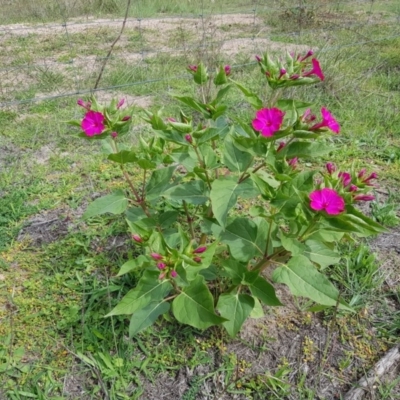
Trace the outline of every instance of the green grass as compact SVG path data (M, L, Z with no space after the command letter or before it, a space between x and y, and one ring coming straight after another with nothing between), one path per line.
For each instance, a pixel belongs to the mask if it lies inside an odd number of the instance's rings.
M183 365L194 371L182 399L192 399L213 381L220 382L221 393L256 399L259 392L271 399L314 399L317 392L314 383L300 368L305 359L321 359L314 372L322 380L321 365L330 366L324 374L339 382L355 382L398 337L400 327L399 304L400 286L388 288L381 283L387 277L366 245L343 244L343 260L329 271L345 298L357 309L358 315L329 311L324 314L324 328L330 327L328 340L349 349L339 355L336 367L328 365L337 361L307 340L302 344L300 361L277 360L274 367L257 373L256 366L269 355L273 344L271 326L258 327L259 338L234 342L218 329L201 332L163 320L131 341L126 338L129 321L123 317L103 317L136 282L137 275L114 278L120 265L138 252L126 232L123 219L118 217L99 217L89 222L83 222L80 216L91 199L121 185L121 175L102 157L100 144L77 140L65 122L82 114L72 97L5 108L0 111L0 309L0 397L8 399L67 399L65 391L73 376L84 387L86 399L141 399L147 386L178 377ZM332 160L345 169L353 165L379 171L381 184L394 193L388 200L378 200L372 207L372 217L388 226L397 226L398 185L400 174L400 143L399 38L369 42L386 36L399 34L399 28L392 20L399 12L396 2L367 2L361 6L345 2L310 7L312 21L305 27L292 3L281 1L270 6L288 8L273 16L266 7L258 7L260 18L272 25L272 39L286 43L305 44L316 49L327 77L322 84L299 91L297 96L328 107L343 124L342 135L328 138L339 150L320 163ZM117 48L104 73L101 86L125 86L118 89L118 96L151 96L154 111L162 104L164 116L174 115L178 108L170 94L190 94L196 91L185 70L187 64L197 62L201 51L195 48L181 53L159 53L151 31L127 30L124 44ZM15 50L7 63L12 66L38 62L49 57L67 64L63 67L37 66L28 68L23 84L15 86L12 94L0 92L1 101L29 99L33 96L75 91L76 66L67 63L77 56L104 56L118 30L102 27L71 35L72 49L63 35L47 36L44 41L38 34L8 38L4 43ZM74 9L68 1L64 10L44 0L33 7L19 1L3 8L0 23L61 21L63 16L85 19L85 15L122 16L125 5L112 0L77 2ZM250 55L242 53L233 58L208 50L207 60L236 64L232 77L265 95L265 88L260 84L258 68ZM200 14L199 3L180 1L135 2L131 16L166 16L172 14ZM20 229L29 227L30 219L39 215L56 215L64 231L57 239L37 245L28 235L17 241ZM295 315L277 317L277 328L285 332L306 329L313 317L304 312L308 304L299 299ZM77 70L80 88L93 87L100 64L92 60ZM254 5L235 2L205 2L205 12L250 11ZM196 45L200 39L182 29L162 40L173 48ZM238 93L231 92L227 102L235 108L231 115L252 115L253 111ZM224 37L249 37L252 26L231 26L223 27ZM134 115L135 131L125 139L127 143L136 143L138 131L146 133L140 108ZM381 399L391 399L399 389L393 384L381 383L377 390ZM132 61L127 55L141 50L157 52L154 56ZM366 23L371 13L381 22L374 27ZM253 355L252 359L235 351L238 345ZM349 21L359 25L351 29L340 25ZM10 72L4 85L15 85ZM287 35L301 27L301 35ZM271 32L263 32L257 37L267 37ZM42 164L36 161L47 154Z

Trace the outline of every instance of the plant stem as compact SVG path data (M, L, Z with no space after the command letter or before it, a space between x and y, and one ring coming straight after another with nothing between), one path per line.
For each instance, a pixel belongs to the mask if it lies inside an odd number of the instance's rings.
M200 165L204 170L206 178L207 183L210 190L211 190L211 183L206 167L204 160L202 159L198 150L197 146L193 146L193 148L195 151L197 157L199 161Z
M239 184L250 177L250 174L246 174L246 171L244 171L238 181ZM255 167L251 173L255 173L256 172L266 165L265 163L266 162L262 163L256 167Z
M195 235L192 222L192 219L190 215L188 210L186 201L183 200L183 204L187 219L188 224L189 226L191 237L194 241L195 238Z

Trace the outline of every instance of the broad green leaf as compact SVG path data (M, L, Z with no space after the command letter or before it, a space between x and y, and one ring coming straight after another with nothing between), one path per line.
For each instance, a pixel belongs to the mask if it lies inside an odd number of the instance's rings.
M238 285L243 281L245 280L245 277L248 272L246 266L238 262L232 258L228 258L230 259L225 260L222 265L227 276L231 278L234 285Z
M282 305L278 298L276 297L275 290L271 284L267 282L264 278L260 276L258 272L248 272L246 276L245 283L249 288L253 296L257 297L260 300L265 304L271 306L280 306Z
M304 110L312 106L314 104L312 103L304 102L296 100L290 99L281 99L277 101L277 107L282 110L286 111L287 110L297 109L298 110Z
M249 316L251 317L249 318L258 319L264 317L264 312L261 304L257 297L253 297L255 304L253 309Z
M172 151L171 156L175 162L179 163L183 166L190 172L198 165L198 161L196 156L194 152L190 152L188 147L181 147Z
M282 245L287 251L291 252L292 256L303 254L306 250L306 246L295 238L288 237L281 232L280 237Z
M242 173L248 169L253 160L253 156L249 153L238 149L235 145L231 137L227 136L224 142L223 157L223 161L230 171L234 172L238 172Z
M330 306L335 306L338 302L339 292L325 276L319 272L318 272L309 259L301 255L299 255L292 258L287 265L279 267L273 272L273 278L275 282L286 284L294 295L307 297L319 304ZM339 301L339 307L346 309L351 310L343 301Z
M165 191L170 185L170 181L175 170L176 166L170 166L165 168L159 169L153 171L151 177L146 186L146 198L149 200L158 199Z
M219 312L222 317L228 320L222 324L225 328L230 336L233 337L239 332L244 322L250 314L253 309L255 303L253 298L246 294L231 293L222 294L219 298L218 303L216 308Z
M227 320L215 314L213 298L208 288L205 284L202 276L198 275L196 279L191 282L189 286L183 288L183 291L174 300L172 304L172 310L174 315L178 322L192 326L198 329L206 329L211 326L221 324Z
M232 223L227 226L225 230L221 235L221 241L229 246L231 256L237 260L243 262L247 262L255 256L263 256L265 248L258 247L257 242L257 226L253 221L246 218L236 218Z
M118 190L112 194L99 198L93 201L88 207L83 216L84 219L91 218L91 217L107 213L116 214L121 214L127 209L128 205L128 200L125 194L122 190Z
M162 300L160 301L152 302L143 308L134 313L131 318L129 328L129 337L131 338L138 333L144 330L153 324L159 316L169 311L170 307L169 303Z
M118 277L130 272L135 269L141 267L150 265L148 258L142 255L141 254L138 258L129 260L122 265L117 275Z
M169 227L177 221L179 215L179 211L165 211L161 213L160 213L158 217L158 222L161 228L164 229Z
M156 163L153 162L149 160L142 158L137 161L137 164L143 169L147 170L151 170L155 168L156 168Z
M168 280L158 281L159 271L154 271L146 270L139 281L137 286L126 294L112 311L106 315L106 317L125 314L131 314L143 308L152 302L155 302L161 300L169 293L172 288L171 284Z
M320 241L310 240L310 239L305 242L307 249L302 253L312 261L318 264L323 268L333 265L337 264L341 258L339 254L334 251L324 243Z
M188 182L180 184L171 188L162 194L172 200L179 202L186 201L187 203L196 205L205 204L208 200L207 193L204 182L201 180L193 180Z
M214 101L210 104L215 105L221 101L226 95L228 92L233 86L232 84L229 84L227 85L218 91L218 92Z
M203 63L199 63L197 66L197 70L196 71L193 75L194 80L197 84L201 85L207 82L208 78L207 68Z
M113 153L108 155L108 159L112 161L116 162L120 164L132 163L137 161L137 157L135 153L131 151L124 150L117 153Z
M203 114L207 119L210 115L209 111L207 111L206 106L190 97L184 96L172 96L176 99L180 101L188 106L193 109Z
M326 154L332 151L332 147L326 145L322 143L315 142L309 143L311 142L300 142L296 141L298 142L293 142L286 146L279 152L277 157L281 156L281 157L285 156L288 160L295 157L308 158L318 157Z
M246 99L249 103L251 105L256 109L258 110L262 108L263 107L263 103L261 99L254 93L252 92L242 85L240 83L232 81L239 90L245 95Z

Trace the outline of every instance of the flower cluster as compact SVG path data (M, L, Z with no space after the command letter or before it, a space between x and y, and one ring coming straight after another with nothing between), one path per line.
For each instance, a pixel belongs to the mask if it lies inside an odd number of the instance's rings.
M312 50L309 50L305 56L291 54L287 54L285 62L281 60L273 61L267 53L262 57L257 55L256 59L260 66L262 72L266 77L269 85L274 89L282 87L286 87L314 83L318 81L323 81L325 78L319 62L317 58L310 58L314 54Z

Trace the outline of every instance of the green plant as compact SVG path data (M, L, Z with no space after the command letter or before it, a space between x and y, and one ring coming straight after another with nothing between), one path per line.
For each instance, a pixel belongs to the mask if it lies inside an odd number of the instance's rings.
M130 147L119 140L129 132L130 116L122 107L123 102L113 101L109 107L102 107L95 101L78 103L86 110L83 120L71 122L83 130L78 136L92 140L104 140L109 159L118 165L130 193L118 190L91 203L83 216L87 219L106 213L124 214L134 242L142 249L142 255L123 264L118 276L138 272L142 275L138 283L107 316L133 314L129 330L131 337L149 326L160 316L171 311L179 322L200 329L222 324L231 336L235 336L254 309L259 309L259 301L269 306L281 305L270 281L263 276L264 270L273 269L273 281L287 284L295 295L304 296L325 306L349 307L339 296L338 291L319 270L340 260L335 244L344 236L353 234L365 236L381 232L383 228L357 210L353 204L358 201L369 201L374 197L367 193L376 177L376 173L338 171L334 164L328 162L324 171L303 168L299 163L300 157L309 160L332 151L321 135L328 130L339 133L340 125L326 108L321 108L322 122L310 112L310 104L292 99L281 99L282 90L291 87L313 84L325 78L319 63L310 50L304 57L287 55L285 61L273 61L268 54L257 60L271 90L264 100L232 78L230 66L220 67L212 77L203 64L188 66L198 89L199 97L173 96L185 106L177 119L146 110L146 120L156 133L149 140L139 137L139 146ZM256 110L256 116L249 125L249 116L242 117L227 114L226 96L236 87ZM240 198L251 202L251 207L242 207ZM136 169L134 180L128 168L133 164ZM195 114L189 117L187 110Z
M393 195L389 192L389 196L386 202L380 204L377 200L370 203L371 209L371 213L374 220L380 223L385 226L389 227L393 227L399 224L400 220L398 215L399 207L397 203L393 199Z

